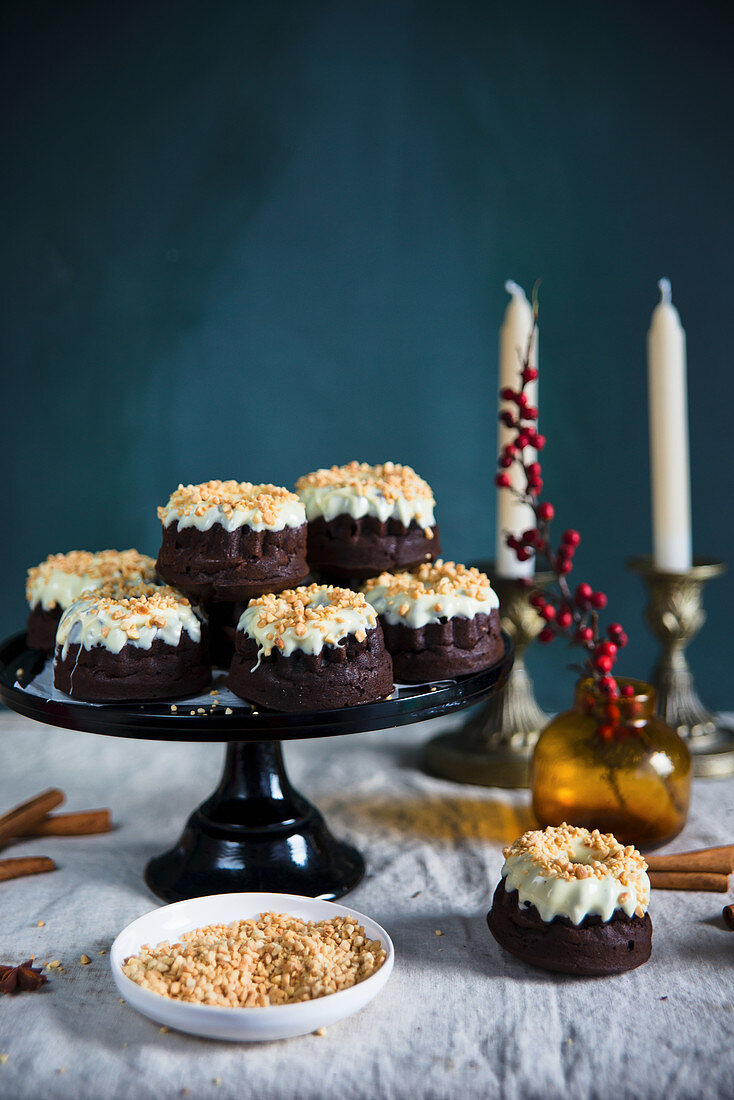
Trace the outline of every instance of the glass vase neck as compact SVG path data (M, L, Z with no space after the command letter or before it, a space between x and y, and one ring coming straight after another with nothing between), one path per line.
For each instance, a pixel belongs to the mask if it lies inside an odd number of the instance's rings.
M575 696L575 709L582 713L592 715L600 722L624 722L646 720L653 716L655 705L655 690L651 685L639 680L620 677L616 678L620 690L629 685L633 687L633 694L623 695L613 699L601 692L595 685L591 677L577 681Z

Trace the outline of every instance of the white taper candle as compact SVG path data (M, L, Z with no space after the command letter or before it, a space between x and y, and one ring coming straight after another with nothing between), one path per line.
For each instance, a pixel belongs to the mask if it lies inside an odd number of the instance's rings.
M672 304L670 280L661 278L658 285L661 293L661 300L653 311L647 341L650 450L653 523L653 557L655 568L665 572L684 572L690 568L692 561L689 454L686 367L686 339L677 310Z
M518 391L522 363L532 331L532 309L522 288L509 280L504 286L510 296L499 335L499 390L507 386ZM501 488L497 490L495 568L499 577L530 577L534 571L534 558L522 563L518 561L513 550L505 544L506 532L518 535L536 523L530 507L516 500L510 489ZM500 423L498 430L498 451L512 439L515 432ZM514 487L524 489L524 477L516 465L508 471ZM528 384L526 391L531 405L537 406L537 380ZM536 328L529 365L538 366L538 336ZM534 456L527 447L525 454L528 461L534 461Z

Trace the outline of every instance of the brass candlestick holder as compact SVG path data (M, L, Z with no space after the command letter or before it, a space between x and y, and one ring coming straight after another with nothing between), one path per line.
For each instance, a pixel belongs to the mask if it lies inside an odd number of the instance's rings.
M692 755L694 774L700 776L721 776L734 773L734 730L723 726L717 717L703 705L696 690L692 673L685 656L685 648L698 633L707 618L702 605L702 590L704 582L719 576L727 569L724 562L696 558L692 567L684 573L669 573L658 570L649 557L638 557L629 561L629 567L643 577L649 589L649 600L646 610L646 620L651 630L661 643L661 653L651 678L657 694L656 712L684 738Z
M545 624L528 600L528 589L517 580L493 576L493 563L478 562L477 567L489 574L499 598L502 629L514 640L515 660L505 687L490 700L461 728L438 736L427 743L424 750L424 766L429 773L458 782L509 788L528 787L530 762L537 738L549 719L536 702L530 677L524 664L524 653ZM534 584L544 588L552 579L552 573L535 573Z

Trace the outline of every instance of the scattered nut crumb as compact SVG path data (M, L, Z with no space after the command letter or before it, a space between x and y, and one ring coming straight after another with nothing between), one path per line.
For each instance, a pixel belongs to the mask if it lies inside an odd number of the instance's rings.
M124 999L123 998L119 998L119 1003L124 1004L126 1003Z
M221 1083L221 1077L215 1077L213 1080L213 1084L218 1085L222 1084Z
M45 925L45 921L41 920L38 920L37 925L37 927L44 927Z
M170 709L172 712L176 712L177 710L178 709L176 704L171 704Z
M83 953L80 957L80 963L85 966L89 965L91 963L91 959L87 954Z
M204 714L206 713L205 708L200 707L198 708L197 709L197 713L200 714Z
M190 712L190 715L195 717L196 711L192 709Z
M215 696L219 694L218 689L212 689L208 692L210 696Z
M441 930L437 929L435 931L435 935L438 936L443 936L444 934L445 933Z
M105 949L102 949L98 951L98 955L102 956L106 954L106 953Z
M59 1075L64 1075L66 1072L66 1066L61 1066L63 1067L59 1067L57 1071Z
M9 1056L7 1053L0 1053L0 1064L4 1064L8 1062Z
M233 712L232 708L228 707L225 710L225 714L227 715L231 715Z
M321 1027L317 1029L312 1033L316 1036L322 1037L326 1036L327 1032L326 1027Z
M23 677L24 669L25 668L21 667L17 669L16 678L19 680Z
M162 1034L166 1034L170 1031L168 1027L164 1025L159 1028L159 1032Z
M56 959L48 962L44 964L47 969L61 969L61 965L60 960Z

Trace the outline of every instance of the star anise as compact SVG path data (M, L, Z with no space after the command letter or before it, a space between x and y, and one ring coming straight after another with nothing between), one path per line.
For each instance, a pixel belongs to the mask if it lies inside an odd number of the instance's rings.
M0 964L0 993L15 993L23 991L34 991L38 989L48 980L40 968L32 967L33 959L28 960L16 966Z

